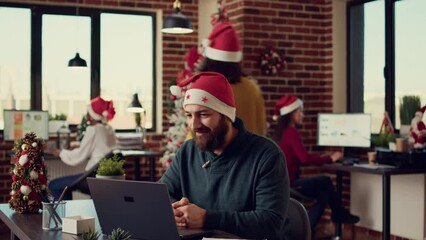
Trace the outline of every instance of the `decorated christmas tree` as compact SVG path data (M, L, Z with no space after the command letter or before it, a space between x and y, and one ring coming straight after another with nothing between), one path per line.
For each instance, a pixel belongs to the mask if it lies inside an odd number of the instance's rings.
M19 213L37 213L42 206L42 199L47 199L48 194L46 185L47 183L47 171L44 162L43 155L44 141L37 138L35 133L27 133L24 138L15 141L15 144L13 149L14 153L14 163L11 168L12 182L9 205L12 209Z
M171 113L167 117L171 126L165 133L164 144L165 142L165 151L162 158L160 160L167 169L175 156L177 151L185 140L188 133L186 124L186 120L185 113L182 107L183 98L177 98L171 94L170 99L171 103L169 105L171 109ZM197 49L194 46L185 56L185 68L179 72L176 81L171 82L171 85L175 85L193 75L197 64L202 58Z

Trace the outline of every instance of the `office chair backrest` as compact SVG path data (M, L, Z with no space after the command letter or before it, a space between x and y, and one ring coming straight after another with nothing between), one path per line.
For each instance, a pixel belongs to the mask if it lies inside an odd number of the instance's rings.
M304 206L298 201L290 197L289 202L288 210L287 214L288 220L286 227L286 234L288 239L307 240L311 240L311 231L309 219L308 215Z
M90 191L86 180L88 176L89 177L95 177L97 168L98 168L99 164L99 162L98 162L88 170L84 172L81 176L68 186L69 191L78 190L85 194L89 194L90 196ZM117 155L122 160L123 156L121 152L111 152L107 154L106 154L104 158L111 158L115 155Z

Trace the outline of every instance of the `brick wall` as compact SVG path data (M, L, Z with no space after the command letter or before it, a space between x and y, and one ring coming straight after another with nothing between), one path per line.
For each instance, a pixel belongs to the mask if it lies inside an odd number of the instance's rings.
M243 66L245 72L257 79L266 99L268 121L271 125L269 133L274 126L272 118L274 104L283 94L293 94L303 99L305 106L305 115L304 126L301 131L304 142L310 150L318 150L313 147L316 141L316 113L321 112L327 112L332 111L332 71L331 0L278 1L250 0L227 0L227 7L231 21L237 29L240 37L244 55ZM163 114L167 112L168 88L171 80L175 78L176 74L183 66L183 56L191 46L197 46L198 12L198 0L182 0L184 14L191 19L195 32L187 35L163 35L162 47L163 51L162 65L163 83ZM97 6L109 8L118 7L135 8L162 9L164 15L170 14L173 0L65 0L37 1L27 0L23 3L34 3L72 5L77 3L89 6ZM287 64L281 72L273 76L263 75L258 66L260 56L266 47L272 47L285 51ZM150 150L161 150L162 135L150 134L146 146ZM4 151L0 150L0 166L2 170L8 162L4 157ZM163 131L168 127L167 119L163 116ZM8 171L0 171L0 176L3 180ZM316 173L317 169L307 169L306 173ZM158 175L162 175L163 169L158 164ZM0 201L4 202L6 198L2 194ZM2 185L0 191L5 191Z
M276 101L285 94L293 94L304 100L305 110L304 126L301 130L302 137L307 147L311 150L321 150L314 147L316 140L316 113L321 112L332 112L332 4L331 0L306 0L302 1L290 0L286 1L242 0L227 0L227 7L230 19L239 33L244 54L243 63L244 71L258 80L266 101L268 121L271 125L269 132L271 132L274 126L272 119L273 107ZM183 67L183 56L191 46L197 46L198 12L198 0L182 0L184 14L191 19L195 32L187 35L163 35L162 47L163 51L162 65L163 83L163 114L167 111L168 86L175 77L177 72ZM25 3L34 3L72 5L78 3L89 6L97 6L109 8L118 7L135 8L162 9L164 15L170 14L173 0L66 0L36 1L26 0ZM259 67L259 58L266 47L273 47L284 51L287 63L283 70L276 75L271 76L262 74ZM149 134L146 147L152 150L160 150L162 142L162 135ZM1 150L0 161L1 167L0 176L3 180L8 173L4 169L8 162L4 156L4 151ZM304 173L309 174L318 172L318 168L307 168ZM8 192L10 183L0 187L1 192ZM163 116L163 130L168 129L167 121ZM162 175L163 169L158 164L158 175ZM7 197L2 194L0 201L5 202Z

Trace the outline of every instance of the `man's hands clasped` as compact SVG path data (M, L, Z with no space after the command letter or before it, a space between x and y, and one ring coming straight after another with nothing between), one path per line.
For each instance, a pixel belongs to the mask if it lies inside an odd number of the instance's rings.
M202 228L204 225L206 214L206 210L194 204L190 203L188 199L184 197L179 201L173 203L172 205L176 223L178 227L200 228Z

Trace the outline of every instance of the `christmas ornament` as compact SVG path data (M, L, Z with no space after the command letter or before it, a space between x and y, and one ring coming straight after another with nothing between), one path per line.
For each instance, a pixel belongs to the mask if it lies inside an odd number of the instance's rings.
M23 151L27 151L28 149L28 145L27 144L23 144L22 143L21 148Z
M259 64L261 68L263 73L267 75L274 75L276 74L282 69L286 62L284 56L281 52L276 50L272 48L267 48L260 58L260 62Z
M44 143L42 139L38 139L34 133L27 133L24 138L16 140L13 150L15 155L15 164L12 166L10 171L12 180L10 195L9 206L18 213L36 213L42 208L41 199L48 199L48 193L46 188L47 180L46 175L48 174L44 164L43 151Z

